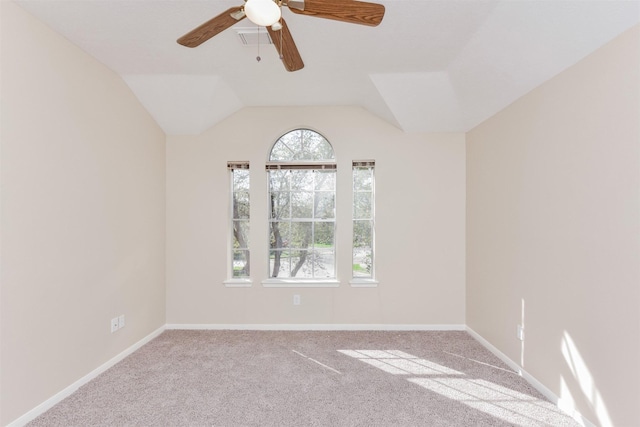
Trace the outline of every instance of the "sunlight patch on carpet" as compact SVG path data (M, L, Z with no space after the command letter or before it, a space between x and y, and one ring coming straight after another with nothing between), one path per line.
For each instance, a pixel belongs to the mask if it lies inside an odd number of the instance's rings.
M463 373L445 366L412 355L398 350L337 350L341 353L393 375L408 375L413 376L408 381L432 392L515 425L524 426L563 426L562 422L554 423L554 417L561 413L559 409L551 403L533 396L507 388L486 380L470 378ZM413 377L419 374L423 377Z
M488 381L478 379L456 378L410 378L409 381L424 388L510 423L522 426L543 425L559 426L563 424L555 424L548 414L559 412L557 408L552 404L529 395L517 392Z
M337 350L341 353L359 360L391 374L398 375L465 375L462 373L436 363L428 361L398 350Z

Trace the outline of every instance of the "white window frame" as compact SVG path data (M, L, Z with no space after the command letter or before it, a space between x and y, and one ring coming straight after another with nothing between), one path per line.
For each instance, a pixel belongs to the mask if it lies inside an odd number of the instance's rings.
M360 160L352 162L352 194L353 198L352 209L352 243L351 247L352 251L351 274L350 285L353 287L376 287L379 283L376 279L375 273L376 267L375 257L376 253L375 248L375 160ZM371 252L371 269L369 277L359 277L354 275L353 265L355 261L354 253L357 247L354 245L356 229L355 225L356 221L371 221L371 244L370 248ZM358 193L370 193L370 218L356 218L356 206ZM366 191L357 189L355 184L356 170L363 168L371 169L371 174L372 180L371 185L371 189Z
M234 203L235 187L234 172L237 170L243 170L250 171L250 165L248 161L231 161L226 164L229 172L229 225L228 244L227 275L228 279L223 282L226 287L252 287L252 281L250 277L251 273L251 262L249 257L249 275L241 277L234 277L233 265L234 255L234 242L235 244L234 228L235 222L245 222L250 225L250 215L245 219L240 219L234 218ZM249 196L249 209L250 207L251 190L250 183L250 175L249 178L249 189L247 192ZM250 255L250 236L248 236L249 243L245 249ZM250 235L250 227L249 232Z
M329 141L321 134L315 130L307 129L295 129L282 136L272 145L269 156L269 160L266 164L266 171L267 175L273 170L298 170L327 171L331 170L336 171L336 182L337 180L337 164L335 160L335 152ZM282 138L292 132L298 131L310 131L318 134L325 140L331 149L334 158L320 161L297 160L287 161L271 161L273 150L276 145L280 142ZM333 222L333 248L334 266L333 277L323 278L289 277L270 277L271 273L271 263L270 258L267 263L267 272L268 278L262 281L263 287L338 287L340 283L337 278L338 270L337 260L338 258L336 241L337 219L336 212L334 211L333 221L323 221L315 218L315 212L313 212L311 218L305 218L305 221L301 221L298 219L290 218L287 220L277 222L287 222L291 223L300 222L311 222L313 224L323 222ZM268 251L269 257L272 250L270 243L271 223L275 221L271 216L271 211L269 208L268 219ZM270 181L268 176L267 177L267 196L271 197ZM338 188L334 187L333 191L335 204L335 196ZM314 189L314 197L318 190Z

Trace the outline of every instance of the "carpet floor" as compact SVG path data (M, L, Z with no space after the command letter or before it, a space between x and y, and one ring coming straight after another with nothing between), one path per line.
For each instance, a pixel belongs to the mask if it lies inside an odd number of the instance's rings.
M579 425L548 401L530 385L465 332L442 332L312 331L186 331L172 330L165 332L30 423L29 427L48 426L343 426L575 426Z

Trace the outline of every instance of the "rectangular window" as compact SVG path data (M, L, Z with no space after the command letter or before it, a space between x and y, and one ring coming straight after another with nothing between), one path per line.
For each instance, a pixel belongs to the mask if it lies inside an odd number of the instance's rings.
M269 250L269 278L312 280L335 279L336 275L335 260L335 204L336 170L334 164L326 165L322 168L316 165L293 164L273 166L268 164L270 241Z
M231 173L231 225L232 235L230 252L231 254L231 273L230 275L232 279L242 279L249 278L250 274L249 227L250 229L250 185L249 162L228 162L228 168Z
M353 232L352 275L354 279L374 279L374 173L375 161L355 161L352 163L353 177Z

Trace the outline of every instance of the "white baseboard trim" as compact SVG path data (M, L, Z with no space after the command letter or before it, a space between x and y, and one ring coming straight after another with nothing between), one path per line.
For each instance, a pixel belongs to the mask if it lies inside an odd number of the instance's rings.
M435 324L431 325L427 324L166 324L166 330L245 330L268 331L465 331L467 327L463 324Z
M493 354L501 360L533 386L538 391L564 412L575 420L584 427L598 427L594 424L579 413L573 405L560 398L543 384L531 375L515 362L508 357L497 348L467 325L466 329L469 334Z
M161 334L167 327L163 326L153 332L134 344L91 372L56 394L39 405L7 425L7 427L22 427L39 416L75 392L82 386L86 384L149 342Z

